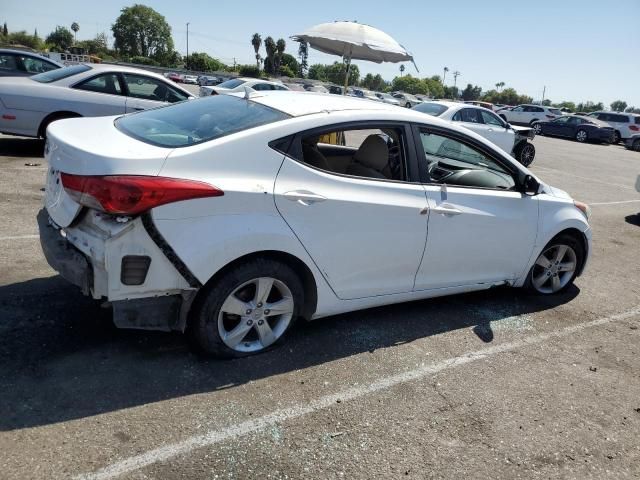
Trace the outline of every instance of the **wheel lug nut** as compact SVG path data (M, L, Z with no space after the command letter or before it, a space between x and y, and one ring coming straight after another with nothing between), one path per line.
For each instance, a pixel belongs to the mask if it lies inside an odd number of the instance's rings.
M270 311L269 309L265 309L264 312L265 315L267 315L271 312Z
M264 321L265 320L259 320L258 323L259 326L263 325Z
M247 309L246 312L247 316L248 315L252 313L252 310L251 309Z
M262 306L262 303L258 303L257 306L259 308L263 307Z
M252 320L248 320L247 323L248 326L250 326L254 323L253 322Z

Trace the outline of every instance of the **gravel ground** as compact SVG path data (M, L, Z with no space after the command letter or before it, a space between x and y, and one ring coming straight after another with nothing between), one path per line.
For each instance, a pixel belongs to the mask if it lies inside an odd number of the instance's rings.
M256 357L233 361L200 360L191 354L182 335L115 330L106 311L54 274L44 261L36 234L35 215L40 206L46 166L39 141L0 136L0 336L0 478L122 478L147 479L282 478L640 478L640 216L640 194L633 188L640 171L640 155L617 146L586 145L538 136L534 141L538 152L532 170L552 184L593 205L594 253L586 272L566 294L543 299L504 289L379 308L298 325L283 347Z

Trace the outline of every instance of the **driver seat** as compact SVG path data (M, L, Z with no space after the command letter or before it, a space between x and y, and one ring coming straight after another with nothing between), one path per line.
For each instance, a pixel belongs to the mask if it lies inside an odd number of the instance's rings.
M372 134L365 139L354 156L354 160L347 169L346 173L350 175L373 178L384 179L389 179L383 172L388 166L389 156L388 146L385 141L377 134Z

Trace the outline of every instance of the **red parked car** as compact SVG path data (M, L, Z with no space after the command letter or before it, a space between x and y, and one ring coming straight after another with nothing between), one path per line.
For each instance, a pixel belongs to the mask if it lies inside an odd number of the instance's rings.
M167 76L169 79L177 83L183 83L184 81L184 76L180 74L176 73L169 73Z

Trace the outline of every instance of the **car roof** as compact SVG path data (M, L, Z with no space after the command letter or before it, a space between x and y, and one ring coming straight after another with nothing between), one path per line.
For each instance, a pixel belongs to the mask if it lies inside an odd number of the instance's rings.
M350 110L380 110L397 112L398 108L393 105L350 96L344 96L325 93L313 92L279 91L261 92L257 94L252 94L250 99L256 102L283 112L295 117L323 112L341 111Z

